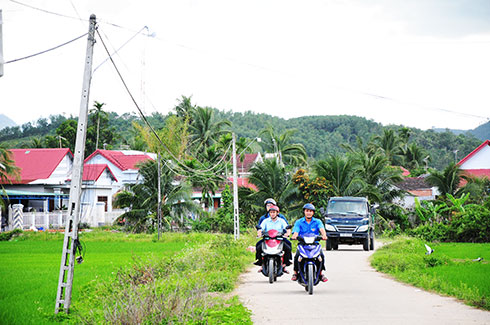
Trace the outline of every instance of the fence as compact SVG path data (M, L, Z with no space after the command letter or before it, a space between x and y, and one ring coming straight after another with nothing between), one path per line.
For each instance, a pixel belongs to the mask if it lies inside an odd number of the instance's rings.
M35 229L64 229L68 215L68 210L48 212L23 212L20 209L21 217L15 220L22 220L21 225L18 227L24 230ZM111 212L106 212L98 210L99 211L84 211L90 213L81 213L81 222L87 223L89 226L94 227L112 224L114 220L125 212L125 210L114 210ZM6 221L7 227L1 229L1 231L8 231L14 229L14 209L9 207L7 223Z

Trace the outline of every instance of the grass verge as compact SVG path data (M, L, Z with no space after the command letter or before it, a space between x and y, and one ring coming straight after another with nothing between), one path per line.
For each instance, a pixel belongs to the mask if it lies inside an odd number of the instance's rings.
M39 233L25 233L15 236L9 241L0 242L0 277L4 280L0 290L0 318L2 323L23 324L37 324L63 322L88 323L123 322L126 318L130 323L137 322L135 317L143 315L142 322L177 323L181 322L192 323L206 322L212 324L222 323L235 318L241 319L246 323L250 321L249 311L241 305L236 298L226 299L212 292L229 292L234 285L239 274L254 257L245 251L243 242L234 242L230 236L207 234L164 234L159 242L155 236L95 231L90 233L81 233L80 238L86 251L84 263L75 266L71 312L69 316L63 314L53 317L60 263L63 234ZM137 309L143 307L150 311L149 306L157 307L149 314ZM212 260L209 266L205 259Z
M410 238L398 238L393 242L385 245L376 251L371 258L371 265L379 271L390 274L400 281L411 284L424 289L455 297L464 301L466 304L490 311L490 262L490 244L456 243L428 243L435 251L431 254L426 256L424 242L418 239ZM472 261L479 257L484 258L480 262Z

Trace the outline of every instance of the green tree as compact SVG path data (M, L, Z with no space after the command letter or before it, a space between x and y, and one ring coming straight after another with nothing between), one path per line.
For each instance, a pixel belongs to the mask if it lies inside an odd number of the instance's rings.
M225 126L231 126L231 122L224 120L214 120L214 111L210 108L197 107L197 108L193 116L193 120L189 128L190 136L191 140L190 143L193 148L194 153L198 154L204 151L218 140L222 134L230 132L224 129Z
M120 216L119 220L127 218L133 230L138 232L143 231L152 231L156 225L156 218L158 203L158 173L157 162L150 159L139 166L139 171L143 178L143 182L135 185L131 185L128 190L121 192L116 195L115 205L119 207L130 207L131 211ZM177 181L176 173L165 164L161 164L161 184L162 212L163 218L169 228L172 223L183 225L189 213L197 211L198 208L193 203L190 196L192 190L183 180Z
M264 137L262 144L265 151L270 153L274 153L278 155L277 159L280 164L286 163L295 166L299 166L306 163L307 154L303 144L291 144L292 137L297 131L293 129L287 130L280 134L277 134L272 125L268 125L268 127L259 134Z
M458 189L461 180L461 176L462 172L459 166L455 163L451 162L442 172L435 170L427 176L426 181L431 185L437 187L439 191L441 196L446 197L446 194L454 195Z
M292 177L283 166L280 166L276 160L265 160L264 162L255 164L250 170L251 174L249 178L250 183L254 184L259 189L255 192L250 193L248 199L252 200L254 205L258 208L263 209L263 203L266 198L274 198L281 210L281 213L294 213L298 211L301 197L299 192L292 180Z
M314 166L314 170L319 177L323 177L330 182L333 188L332 196L355 196L361 194L362 182L355 174L355 166L353 161L339 155L329 155L327 159L318 161Z

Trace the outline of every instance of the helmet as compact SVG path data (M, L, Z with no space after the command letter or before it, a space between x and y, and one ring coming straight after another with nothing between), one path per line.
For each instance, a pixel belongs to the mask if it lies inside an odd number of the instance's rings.
M279 214L279 207L275 205L271 206L269 209L269 211L274 210L278 212Z
M268 203L273 203L271 204L275 205L277 204L275 200L273 198L269 198L264 201L264 205L266 205Z
M316 210L314 205L310 203L306 203L303 207L303 211L304 209L308 209L314 211Z

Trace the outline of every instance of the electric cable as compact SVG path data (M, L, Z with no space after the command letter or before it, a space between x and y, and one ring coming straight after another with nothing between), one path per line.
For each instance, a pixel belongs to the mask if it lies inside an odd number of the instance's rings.
M20 58L12 60L6 61L5 64L7 64L22 60L26 59L43 54L69 44L89 34L87 33L84 34L71 40L54 47L37 53Z
M196 173L200 173L210 171L215 169L224 159L226 155L222 155L222 158L213 166L209 168L202 170L196 170L187 166L179 161L168 148L161 139L156 132L149 122L139 106L136 101L115 63L111 55L108 50L106 45L100 33L98 28L96 31L113 65L125 88L134 104L141 116L141 117L145 123L150 129L153 134L162 146L175 161L179 163L189 171ZM231 146L231 142L229 146L226 152L228 151Z

